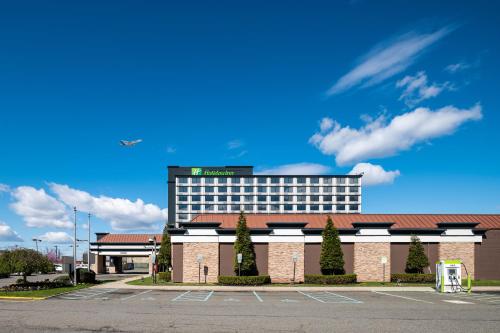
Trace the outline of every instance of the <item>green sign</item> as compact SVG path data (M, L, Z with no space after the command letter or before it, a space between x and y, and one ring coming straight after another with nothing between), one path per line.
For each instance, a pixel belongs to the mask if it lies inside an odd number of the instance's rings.
M204 170L201 168L191 168L191 175L196 176L231 176L235 175L235 171L219 170Z
M202 168L191 168L191 174L195 176L201 176L202 174Z

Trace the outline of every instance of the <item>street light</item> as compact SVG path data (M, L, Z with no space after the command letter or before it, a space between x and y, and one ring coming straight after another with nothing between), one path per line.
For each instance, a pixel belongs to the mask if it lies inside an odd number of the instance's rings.
M201 264L203 261L203 255L199 254L198 253L196 260L198 262L199 270L198 282L200 285L201 281Z
M42 242L42 240L37 238L35 238L31 239L35 242L36 250L38 253L38 242Z
M87 259L88 263L88 269L90 272L90 251L91 233L91 219L90 221L91 215L89 211L88 216L88 254Z
M294 252L292 256L293 264L293 283L295 283L296 269L296 264L298 260L299 256L297 252Z
M77 282L76 262L76 257L77 237L77 226L76 222L77 218L77 210L76 206L73 208L74 212L74 232L73 251L73 285L76 286Z
M152 278L154 285L156 282L155 268L156 258L156 247L157 245L156 240L156 236L153 236L153 238L149 238L149 243L153 243L152 254Z

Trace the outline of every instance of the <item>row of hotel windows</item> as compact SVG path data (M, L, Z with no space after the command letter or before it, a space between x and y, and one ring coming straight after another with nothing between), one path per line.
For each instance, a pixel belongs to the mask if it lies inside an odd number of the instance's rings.
M177 186L177 193L201 193L203 188L204 193L228 193L230 188L231 193L282 193L333 193L334 186L314 187L307 187L303 186L299 187L288 186L280 187L273 187L259 186L255 187L223 186L204 186L206 187L196 186L188 187L186 186ZM359 193L359 187L336 186L335 189L335 193ZM189 192L189 188L192 190Z
M330 185L334 184L334 179L336 180L336 184L342 184L359 185L359 178L337 177L271 177L245 177L243 178L237 177L178 177L178 184L189 184L189 179L191 184L216 184L228 184L229 182L232 184L241 184L252 185L256 183L261 184L307 184L320 185L318 184Z
M334 202L332 201L341 202L358 202L360 196L333 196L329 195L317 196L288 196L290 195L282 196L268 196L264 195L252 196L241 196L237 195L227 196L223 195L215 196L203 196L196 195L191 197L191 202L202 202L202 198L204 202L228 202L230 198L231 202L247 202L252 203L256 197L258 202L279 202L282 200L279 198L283 198L283 202L295 202L293 201L302 202L319 202L321 198L321 202ZM189 196L178 196L178 202L189 202Z
M242 210L246 212L252 212L255 210L264 212L271 211L310 211L315 211L319 212L320 208L322 212L332 212L336 207L336 211L344 211L348 210L353 211L359 211L359 205L306 205L300 204L294 205L290 204L280 205L276 204L276 205L229 205L209 205L192 205L191 212L210 211L214 211L217 209L218 212L227 212L229 208L229 210L233 212L238 212ZM179 207L179 212L186 211Z

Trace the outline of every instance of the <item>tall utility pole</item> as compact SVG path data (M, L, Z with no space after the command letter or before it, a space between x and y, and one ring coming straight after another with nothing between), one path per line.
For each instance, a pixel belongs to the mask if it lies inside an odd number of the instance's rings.
M42 240L37 238L36 238L31 239L35 242L36 250L37 253L38 251L38 242L42 242Z
M58 249L58 245L55 245L56 259L58 262L59 258Z
M91 215L89 211L88 216L88 248L87 257L88 271L90 271L90 253L91 231Z
M73 285L75 285L76 287L77 281L76 261L76 260L77 234L76 236L77 224L76 225L77 217L77 209L75 205L74 210L74 232L73 251Z

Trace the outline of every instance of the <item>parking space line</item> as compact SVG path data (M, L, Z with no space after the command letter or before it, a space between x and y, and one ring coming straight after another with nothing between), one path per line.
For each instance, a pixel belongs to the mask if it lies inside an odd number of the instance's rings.
M255 292L257 291L253 291L253 293L258 300L259 302L263 302L263 299Z
M214 292L215 291L210 291L210 292L203 301L207 301L212 295Z
M339 297L350 300L351 301L357 303L363 303L362 301L356 300L352 298L350 298L346 296L341 295L331 292L326 292L326 293L337 296L338 297Z
M147 290L142 292L141 292L137 294L132 295L124 298L121 298L122 301L124 301L135 297L141 295L151 292L153 291L151 290Z
M325 303L325 301L321 299L315 297L309 294L307 294L301 291L299 291L297 292L308 297L317 301L322 302L320 303Z
M172 300L172 301L176 301L185 295L189 294L190 292L191 294L191 291L187 291L179 295L173 299Z
M298 293L320 302L323 303L353 303L351 304L364 303L362 302L346 296L345 296L330 292L306 292L298 291Z
M377 291L371 291L374 293L389 296L400 298L404 299L409 300L420 302L422 302L430 304L434 304L433 302L417 299L409 297L398 295L391 294L383 292Z
M117 291L120 289L111 289L113 290L109 290L102 292L91 295L85 296L82 298L87 298L96 296L101 295L107 293L114 292L112 291Z

